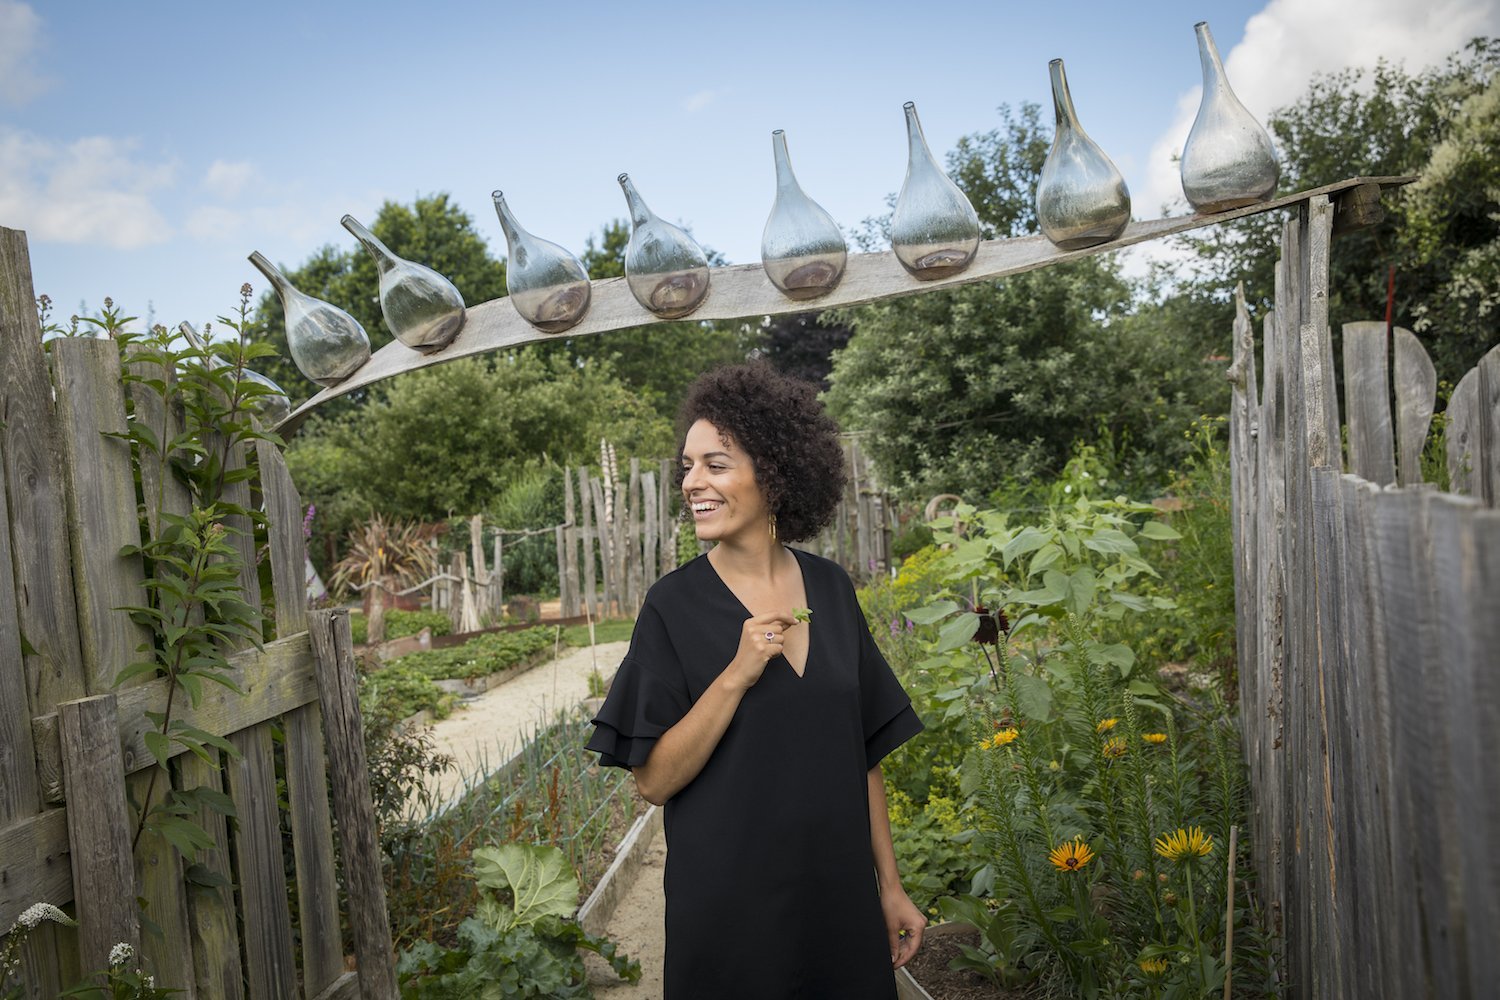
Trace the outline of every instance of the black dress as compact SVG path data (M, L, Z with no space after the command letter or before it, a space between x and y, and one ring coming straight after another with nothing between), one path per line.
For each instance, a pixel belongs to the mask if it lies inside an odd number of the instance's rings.
M866 776L869 769L923 727L872 639L846 573L831 561L795 549L812 617L807 664L802 678L779 656L745 697L701 773L667 803L665 1000L890 1000L896 996L871 847ZM656 582L646 598L630 644L587 745L608 765L632 767L645 762L657 738L680 720L735 656L747 611L703 555Z

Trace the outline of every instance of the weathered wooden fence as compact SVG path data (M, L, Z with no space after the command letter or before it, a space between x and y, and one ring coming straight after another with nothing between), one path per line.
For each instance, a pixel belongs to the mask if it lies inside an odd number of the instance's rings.
M1273 312L1264 318L1259 377L1251 324L1241 301L1236 323L1231 424L1239 668L1244 734L1254 800L1254 844L1263 897L1282 938L1289 995L1322 998L1493 997L1500 976L1500 777L1493 765L1495 733L1500 733L1500 414L1500 348L1491 351L1460 384L1446 408L1446 457L1453 494L1422 484L1422 452L1434 406L1435 376L1417 337L1397 329L1388 344L1386 324L1349 324L1342 335L1350 471L1344 475L1328 313L1328 262L1334 214L1327 197L1315 197L1284 228ZM1395 434L1392 430L1390 368L1394 368Z
M114 679L152 636L120 608L150 603L140 558L120 554L142 541L134 460L126 440L128 395L135 420L151 420L165 442L176 417L152 391L123 384L119 344L111 340L62 338L43 353L24 234L0 228L0 671L0 931L33 902L73 908L78 931L43 930L28 939L24 979L30 996L51 997L82 973L103 969L117 941L135 946L160 984L200 998L395 997L395 972L368 786L347 617L343 612L306 612L300 502L279 450L263 442L230 461L257 467L255 478L226 489L226 497L247 507L258 496L269 520L266 544L274 595L274 640L231 656L241 694L209 684L197 706L179 707L175 717L232 742L239 756L213 754L214 764L179 751L157 783L225 791L235 807L232 822L213 812L198 818L214 841L196 860L224 883L187 888L183 860L170 843L148 834L132 845L134 811L157 764L146 746L147 711L161 711L169 693L164 678L115 687ZM162 508L146 505L147 532L158 531L161 511L187 513L188 496L179 483L153 481L154 462L141 465L145 497L164 496ZM260 607L256 541L248 530L236 537L244 561L239 594ZM346 906L358 971L348 971L339 911ZM335 871L334 816L342 850L342 884ZM284 830L290 830L292 879L284 859ZM278 774L284 776L286 811L278 805Z

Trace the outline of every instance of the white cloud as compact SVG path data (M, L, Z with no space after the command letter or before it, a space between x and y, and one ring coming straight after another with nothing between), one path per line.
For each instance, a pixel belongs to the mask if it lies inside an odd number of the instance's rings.
M1403 63L1409 73L1438 63L1476 36L1500 34L1500 5L1490 0L1371 0L1354 6L1346 0L1274 0L1247 21L1243 39L1230 51L1220 50L1231 85L1248 110L1264 123L1270 112L1299 98L1315 75L1350 68L1372 68L1380 58ZM1186 211L1175 156L1180 153L1197 111L1202 88L1197 87L1180 95L1174 124L1153 143L1143 182L1131 182L1138 217L1155 218L1164 204L1171 204L1175 212Z
M98 136L81 138L65 144L0 127L0 225L26 229L32 239L64 243L78 243L130 249L162 242L171 237L171 228L153 203L154 193L171 185L176 173L175 162L147 162L137 157L135 140Z
M706 89L693 94L683 102L684 109L690 113L700 111L712 103L718 97L718 92L711 89Z
M202 182L202 187L212 195L227 200L232 200L238 197L251 182L257 178L257 169L252 163L216 160L208 167Z
M41 19L30 6L17 0L0 0L0 103L19 106L46 89L48 82L35 65L33 58L41 40Z

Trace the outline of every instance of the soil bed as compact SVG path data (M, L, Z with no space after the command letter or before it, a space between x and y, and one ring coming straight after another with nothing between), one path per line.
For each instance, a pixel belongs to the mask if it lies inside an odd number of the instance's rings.
M1023 990L1017 991L1007 990L993 984L975 972L964 970L953 971L947 966L951 960L962 955L960 944L978 947L980 938L978 930L969 929L925 937L922 946L907 968L921 987L936 1000L1031 1000L1036 994Z

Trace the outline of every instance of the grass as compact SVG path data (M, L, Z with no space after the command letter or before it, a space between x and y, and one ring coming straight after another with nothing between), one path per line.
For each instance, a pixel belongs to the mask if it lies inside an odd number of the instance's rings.
M594 643L604 643L630 640L634 628L634 619L610 619L593 623ZM590 629L588 624L564 627L563 632L563 641L571 646L586 647L590 645Z

